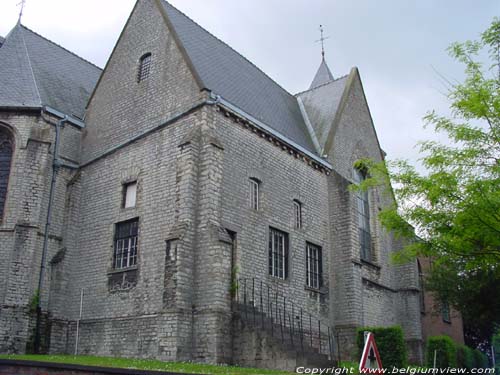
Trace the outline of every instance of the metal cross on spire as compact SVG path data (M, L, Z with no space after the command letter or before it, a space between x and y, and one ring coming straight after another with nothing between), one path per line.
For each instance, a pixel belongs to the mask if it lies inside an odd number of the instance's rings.
M324 47L324 41L327 39L329 39L329 36L324 37L324 32L323 27L321 24L319 28L321 36L321 38L320 39L315 41L316 42L321 42L322 54L323 59L325 54Z
M27 0L22 0L16 5L21 7L20 8L18 23L19 22L20 24L21 20L23 13L24 8L26 1Z

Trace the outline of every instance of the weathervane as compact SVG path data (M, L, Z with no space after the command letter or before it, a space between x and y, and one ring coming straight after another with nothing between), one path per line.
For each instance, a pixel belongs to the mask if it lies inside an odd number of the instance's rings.
M325 53L324 48L324 41L327 39L329 39L329 36L324 37L323 33L324 33L323 27L321 24L319 28L321 34L321 38L320 39L315 41L316 42L321 42L322 52L322 57L324 58Z
M18 22L20 23L21 21L26 0L22 0L16 5L19 6L20 4L20 10Z

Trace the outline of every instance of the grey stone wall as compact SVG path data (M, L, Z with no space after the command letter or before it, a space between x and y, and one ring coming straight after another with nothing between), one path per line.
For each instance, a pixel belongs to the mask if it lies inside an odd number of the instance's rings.
M53 143L55 136L54 118L47 115L40 116L39 112L28 113L16 112L1 112L0 117L0 126L5 126L12 130L15 140L15 147L11 169L7 199L4 216L0 224L0 255L6 261L2 262L0 296L0 350L8 352L25 352L28 338L32 335L30 323L38 281L48 201L50 181L52 174ZM60 250L62 244L63 208L65 204L66 181L70 178L72 171L61 167L57 179L51 229L49 233L48 250L48 261ZM59 150L63 159L69 160L75 157L70 152L77 152L80 135L79 130L67 125L62 132L62 141L75 147L77 151L66 147ZM43 289L41 296L42 308L47 309L48 287ZM50 274L46 272L44 280L45 286L49 285Z
M374 188L369 195L374 261L360 261L355 195L350 189L353 162L365 156L380 161L382 157L360 82L355 76L328 152L334 170L327 174L315 168L300 154L218 106L192 107L208 97L197 85L154 0L139 0L114 50L87 110L85 131L66 125L62 132L61 153L65 162L82 164L77 171L62 167L57 179L45 285L50 286L41 296L43 309L51 314L51 352L73 352L75 340L75 323L79 316L80 292L84 291L79 353L214 362L245 361L244 352L261 339L250 333L233 342L238 334L231 324L233 277L261 280L288 298L295 305L336 329L342 359L353 358L355 351L355 331L358 326L403 324L407 341L417 348L421 338L416 264L394 266L389 259L392 252L403 246L382 229L376 215L393 198ZM36 289L51 172L51 149L55 130L39 116L1 113L0 121L15 129L16 147L6 212L0 226L0 255L9 261L0 264L0 352L23 352L30 334L29 304ZM112 269L115 225L131 218L139 218L138 265L125 271ZM289 237L289 272L285 281L268 275L269 227L286 232ZM306 242L322 247L323 287L319 292L306 287ZM123 184L132 181L138 182L136 207L122 208ZM137 83L138 60L145 52L152 52L152 67L149 79ZM260 180L260 206L257 211L249 207L249 178ZM302 202L303 228L294 228L293 199ZM272 343L260 349L275 353L289 368L288 356ZM236 235L234 243L228 233Z
M222 225L237 234L237 244L234 265L237 269L237 277L261 280L269 284L305 310L328 322L329 278L330 246L328 214L327 176L314 169L279 146L220 113L217 118L216 136L224 146L224 157L222 199ZM270 227L286 232L289 238L289 271L287 280L278 279L269 275L269 258L268 240ZM322 247L324 286L321 294L306 288L306 241ZM257 178L260 182L260 206L258 211L250 208L249 178ZM295 227L293 211L293 199L299 200L302 204L303 227L299 229Z
M87 125L82 144L82 160L85 162L147 130L163 122L173 114L181 112L201 97L200 89L197 85L175 42L174 37L168 29L154 0L145 0L138 2L131 15L103 72L94 94L89 103L85 121ZM152 54L150 77L137 83L139 58L148 52Z

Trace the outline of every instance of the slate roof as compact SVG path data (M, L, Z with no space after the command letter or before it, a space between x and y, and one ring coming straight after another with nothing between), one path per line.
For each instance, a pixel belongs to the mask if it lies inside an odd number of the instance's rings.
M280 86L253 64L226 44L215 37L168 3L163 1L164 8L172 25L194 68L205 87L226 100L264 123L312 153L317 154L303 118L296 98Z
M323 58L319 68L313 80L309 89L312 89L330 82L334 80L334 78L324 58Z
M310 121L314 124L315 133L321 147L323 150L330 130L341 101L349 76L344 76L296 95L301 98Z
M0 107L39 107L47 105L66 114L82 118L90 95L101 73L101 69L96 66L30 30L18 23L6 38L0 50Z
M1 47L5 40L6 39L0 36L0 47Z

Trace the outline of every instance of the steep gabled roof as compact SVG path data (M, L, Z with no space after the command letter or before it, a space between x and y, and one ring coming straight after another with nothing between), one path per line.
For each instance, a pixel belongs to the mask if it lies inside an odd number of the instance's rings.
M269 126L274 130L293 141L307 150L316 154L314 146L300 111L296 98L281 87L252 63L226 44L215 37L168 3L161 0L171 25L201 83L205 88L222 97L227 101Z
M30 30L18 23L6 38L0 50L0 107L36 107L49 106L66 114L82 118L84 114L85 106L101 72L99 68L65 49Z
M308 116L313 126L321 148L324 149L332 124L339 109L342 98L346 89L346 85L348 80L348 76L343 76L336 80L332 80L321 85L300 93L296 95L303 101Z

